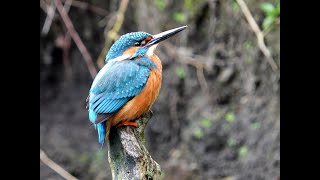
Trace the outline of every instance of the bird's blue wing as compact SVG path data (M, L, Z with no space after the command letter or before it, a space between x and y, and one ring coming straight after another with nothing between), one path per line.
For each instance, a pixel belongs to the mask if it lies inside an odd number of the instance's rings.
M98 123L104 121L112 116L112 114L116 112L126 103L135 96L141 92L145 85L147 81L148 77L150 73L150 69L146 66L140 65L137 63L140 61L132 60L125 60L118 62L110 62L105 65L105 67L100 70L95 79L90 90L89 105L89 118L92 123ZM105 114L104 118L99 119L97 114Z

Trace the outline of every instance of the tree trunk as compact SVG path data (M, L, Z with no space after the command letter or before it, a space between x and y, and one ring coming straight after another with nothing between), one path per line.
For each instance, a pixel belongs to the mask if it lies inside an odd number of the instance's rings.
M161 169L158 163L154 161L145 147L145 143L144 130L148 122L151 118L153 114L150 110L135 121L139 124L139 127L137 128L126 126L128 127L120 127L116 129L112 132L110 132L108 144L108 158L112 173L113 180L138 180L153 179L158 180L161 176Z

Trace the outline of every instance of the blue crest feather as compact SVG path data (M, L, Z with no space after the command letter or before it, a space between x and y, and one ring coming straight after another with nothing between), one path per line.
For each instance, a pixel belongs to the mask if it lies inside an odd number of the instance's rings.
M112 45L108 53L107 53L105 61L107 64L108 60L110 60L122 55L123 52L134 45L135 43L143 40L149 36L150 37L152 37L152 35L148 33L144 32L132 32L123 35Z

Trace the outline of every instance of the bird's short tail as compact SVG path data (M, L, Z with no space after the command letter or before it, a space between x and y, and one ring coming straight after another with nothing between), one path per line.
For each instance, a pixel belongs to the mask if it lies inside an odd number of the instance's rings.
M98 133L98 140L99 144L103 145L104 144L104 140L106 131L106 122L101 122L103 123L100 123L96 125Z
M90 120L94 125L97 130L98 134L98 141L101 146L103 146L104 142L108 140L109 139L109 135L112 124L111 118L109 121L109 119L99 123L95 123L95 121L99 115L94 112L95 111L89 110L89 118Z
M108 142L110 130L112 125L111 122L112 121L105 121L107 122L103 122L96 125L98 133L98 141L101 146L102 147L107 140Z

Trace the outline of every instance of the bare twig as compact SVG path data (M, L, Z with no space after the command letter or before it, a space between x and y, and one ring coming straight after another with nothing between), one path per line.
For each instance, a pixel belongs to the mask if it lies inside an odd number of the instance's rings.
M111 12L111 13L107 15L102 19L98 22L98 26L101 27L105 27L105 30L104 31L106 32L107 29L112 29L109 27L112 27L115 22L117 18L116 14L118 13L116 12ZM105 37L106 39L107 37L107 33L105 33Z
M277 65L273 59L271 53L267 47L266 46L264 40L264 36L256 22L253 17L246 4L243 0L237 0L238 5L239 3L240 8L245 16L251 28L254 32L256 34L257 38L258 45L260 49L265 56L273 71L275 72L278 70L278 66Z
M205 68L196 68L197 70L197 77L201 88L205 94L206 94L210 93L208 91L208 87L207 82L205 78L203 69Z
M167 52L171 55L173 55L170 57L178 57L173 59L176 60L180 62L181 63L191 65L197 68L203 68L205 67L205 63L201 62L203 61L198 61L198 60L190 56L188 56L182 53L175 48L171 43L167 42L163 42L163 44L162 44ZM203 59L205 57L197 56L199 59Z
M86 10L89 10L97 14L103 16L105 16L109 13L106 10L99 7L93 5L86 2L74 0L71 1L73 2L69 5ZM63 2L68 1L70 0L62 0Z
M41 32L44 36L45 35L49 32L52 22L53 18L54 18L56 6L55 7L54 1L51 1L51 3L47 9L47 16Z
M55 0L56 6L62 18L62 19L66 26L71 36L81 53L87 65L87 66L92 78L93 78L96 76L97 72L96 68L95 68L91 57L85 46L82 41L75 29L67 13L63 7L61 1L59 0Z
M47 35L50 29L55 13L56 7L54 1L52 0L50 6L49 6L47 11L45 12L47 12L47 16L41 33L44 35ZM67 13L69 11L71 3L72 3L72 0L64 0L66 1L64 5L64 7ZM44 3L43 3L43 4L47 5Z
M66 80L70 77L72 72L71 73L71 68L69 58L69 52L71 45L71 40L70 33L68 32L66 32L65 35L62 40L63 42L63 47L62 45L63 53L63 61L65 69L65 78ZM70 9L72 2L72 0L65 0L64 7L65 11L68 13Z
M40 0L40 7L46 14L48 10L47 11L48 7L48 6L46 2L44 1L46 0Z
M73 176L68 172L60 166L57 164L47 156L45 152L41 149L40 150L40 160L46 165L57 173L64 178L68 180L79 180Z
M67 32L63 38L62 41L63 39L63 47L62 45L63 53L63 61L65 69L65 78L67 81L70 77L72 73L71 64L70 66L69 52L71 45L71 40L70 33Z
M186 64L191 65L195 67L197 71L197 76L200 86L202 90L205 94L208 94L208 87L207 82L205 78L203 69L205 68L205 64L202 62L190 56L188 56L184 54L179 51L175 50L174 46L171 44L167 42L163 42L163 45L167 53L175 60L183 64Z
M119 36L118 33L122 26L124 19L124 15L126 11L129 1L130 0L121 0L119 8L116 15L117 17L117 18L113 27L107 34L105 45L98 58L97 63L100 68L104 65L104 60L108 50L111 45L112 41L116 40Z
M65 0L64 7L65 11L68 13L70 9L71 5L73 2L72 1L74 0Z

